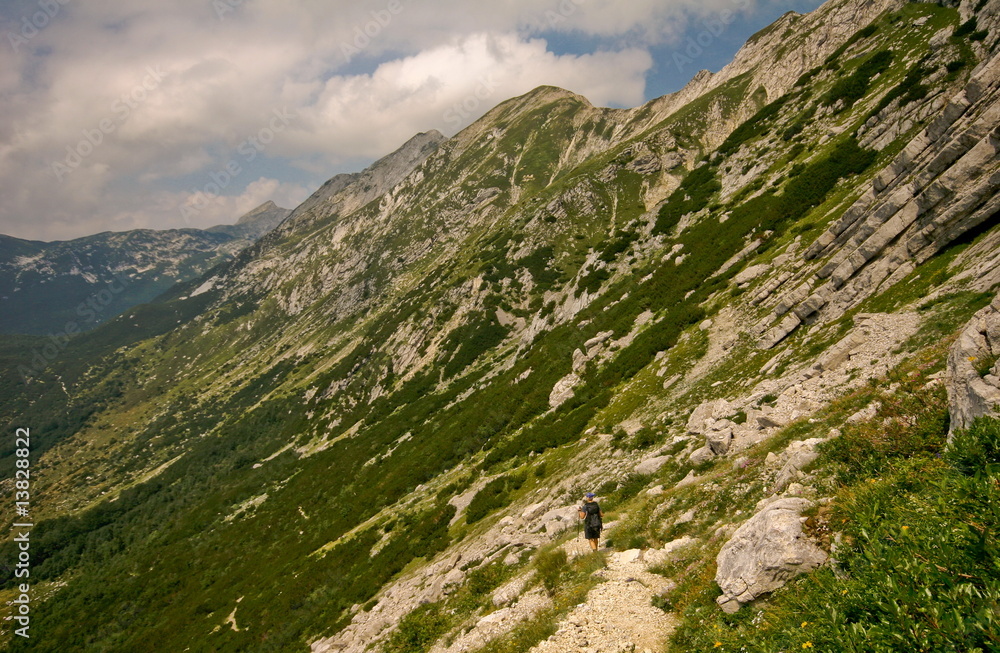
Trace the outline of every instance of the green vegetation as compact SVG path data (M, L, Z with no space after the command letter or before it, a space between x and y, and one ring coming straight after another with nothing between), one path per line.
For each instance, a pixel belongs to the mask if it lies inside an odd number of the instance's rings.
M654 230L654 234L670 234L684 215L697 212L706 207L711 197L721 189L721 185L716 178L714 169L708 165L702 165L687 175L678 189L674 191L660 210Z
M437 604L428 604L418 608L404 617L384 648L385 653L423 653L449 629L450 622L441 612L441 606Z
M715 610L714 566L708 561L686 569L678 586L663 603L685 615L672 644L686 650L773 651L805 648L868 651L924 650L943 651L993 650L1000 641L1000 622L994 612L1000 593L996 535L1000 520L1000 420L982 420L947 444L947 404L942 386L927 385L927 375L939 365L933 356L925 362L903 367L870 394L858 395L862 401L877 401L877 413L871 421L845 425L843 435L829 442L818 466L834 470L838 489L833 505L818 510L806 524L813 535L829 545L832 529L843 534L836 552L837 563L818 570L731 616ZM847 397L843 410L853 410L858 401Z
M851 106L866 95L874 77L888 70L893 60L893 53L887 50L883 50L874 54L863 63L850 75L838 81L822 99L822 103L827 106L831 106L843 101L845 108Z
M877 115L897 98L901 98L900 105L904 106L912 102L923 99L929 92L929 87L922 83L933 71L925 67L924 63L920 62L912 67L901 82L894 88L883 96L879 103L872 111L870 115ZM950 67L948 72L955 72ZM959 66L956 71L962 67Z
M508 504L511 498L511 494L521 488L525 481L524 475L501 476L489 482L474 497L466 510L466 522L471 524L481 519L491 512Z
M977 18L974 16L958 27L953 34L952 37L956 39L966 38L970 41L983 41L988 35L988 30L979 30Z
M568 567L568 558L565 548L555 548L550 550L544 550L536 554L534 562L539 578L549 595L553 596L560 584L561 577Z
M791 97L790 95L785 95L772 102L761 109L753 116L732 132L716 151L723 155L729 155L736 152L742 145L766 133L775 119L779 117L782 110Z
M453 376L462 371L474 362L482 355L500 344L507 335L507 330L498 324L496 317L486 314L476 314L469 316L468 322L457 328L450 334L443 348L444 352L454 352L444 369L446 376Z

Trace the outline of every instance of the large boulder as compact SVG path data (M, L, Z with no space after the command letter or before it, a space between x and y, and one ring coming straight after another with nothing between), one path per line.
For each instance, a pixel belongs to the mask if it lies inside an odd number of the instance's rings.
M727 454L730 448L730 444L733 438L733 430L730 426L720 430L712 429L706 435L706 444L712 451L715 455L723 455Z
M1000 294L989 306L976 313L950 349L947 370L947 382L951 419L951 432L968 428L975 419L982 416L997 416L1000 412L1000 366L996 359L1000 354Z
M726 400L722 399L703 403L693 410L689 418L687 424L687 431L691 434L705 434L709 426L713 421L727 417L732 414L730 405Z
M657 456L653 457L647 458L635 465L634 470L635 473L643 475L653 474L666 464L672 460L673 456Z
M783 498L770 503L737 529L730 540L723 546L717 557L716 581L724 593L716 600L726 613L736 612L742 605L781 587L791 578L820 566L827 560L827 554L802 532L801 512L813 505L811 501L801 498Z
M715 457L715 454L711 448L707 445L696 450L690 454L689 459L690 464L697 466L708 461Z

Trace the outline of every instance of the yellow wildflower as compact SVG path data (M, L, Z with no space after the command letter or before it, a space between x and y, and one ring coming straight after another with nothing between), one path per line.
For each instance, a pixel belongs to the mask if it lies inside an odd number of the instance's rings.
M716 641L718 642L715 642L714 648L717 648L722 646L722 642Z
M809 622L807 621L803 621L801 625L801 628L805 628L807 626Z
M805 649L813 648L813 645L811 641L806 641L806 642L802 644L802 648Z

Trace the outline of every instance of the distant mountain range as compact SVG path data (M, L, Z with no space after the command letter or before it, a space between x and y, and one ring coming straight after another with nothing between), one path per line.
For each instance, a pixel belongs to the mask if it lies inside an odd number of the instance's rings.
M235 225L221 225L207 229L139 230L103 233L67 241L41 242L0 235L0 333L45 335L88 330L134 306L151 300L175 284L198 276L214 266L230 259L281 223L292 212L269 201L239 218Z

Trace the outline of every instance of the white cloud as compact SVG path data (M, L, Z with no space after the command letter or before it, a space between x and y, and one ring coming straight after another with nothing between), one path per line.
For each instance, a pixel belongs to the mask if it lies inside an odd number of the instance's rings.
M391 151L417 132L435 128L451 134L503 100L544 84L561 86L585 96L597 105L637 105L645 99L645 77L653 63L645 47L678 35L687 21L719 10L745 7L754 0L517 0L483 3L454 0L387 0L322 2L277 0L131 0L60 0L61 11L15 52L4 39L0 77L0 103L6 119L0 126L0 233L40 239L71 238L107 229L178 226L182 206L234 158L242 171L212 204L210 222L230 222L268 189L290 203L307 195L306 185ZM555 55L540 34L589 35L607 39L601 49L584 55ZM239 153L242 145L271 126L275 110L294 116L257 154L256 168ZM0 9L0 33L14 33L37 4L28 0Z
M339 76L329 79L314 104L301 110L304 122L293 130L294 143L281 143L281 151L303 152L314 147L316 136L334 152L349 152L373 157L387 152L418 131L434 128L452 134L503 100L544 84L564 86L584 95L597 104L639 104L643 98L646 72L652 64L649 54L639 49L580 56L556 56L547 51L543 40L526 41L513 34L476 33L413 56L383 64L371 75Z

